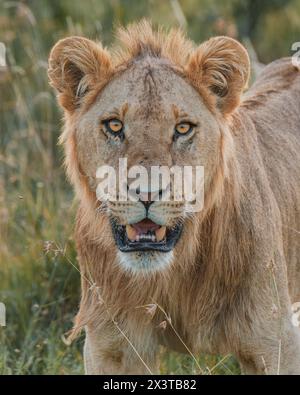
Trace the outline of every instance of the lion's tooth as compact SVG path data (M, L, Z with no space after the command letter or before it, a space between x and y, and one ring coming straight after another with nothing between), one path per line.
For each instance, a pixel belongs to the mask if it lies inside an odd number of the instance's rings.
M158 242L162 241L165 237L166 233L166 226L161 226L160 228L155 231L156 239L157 243Z
M136 231L131 225L126 225L126 231L128 239L132 241L135 241L137 232Z

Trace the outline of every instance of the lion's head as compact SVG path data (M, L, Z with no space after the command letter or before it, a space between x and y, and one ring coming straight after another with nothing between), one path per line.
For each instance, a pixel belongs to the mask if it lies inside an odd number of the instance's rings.
M172 262L174 254L180 255L180 250L194 236L199 218L215 204L222 194L222 183L228 171L228 165L233 147L231 136L227 126L232 112L238 105L241 93L248 79L249 61L245 49L236 41L227 37L216 37L197 47L176 30L169 33L155 32L146 21L119 31L119 38L122 45L110 53L97 43L81 37L71 37L59 41L52 50L49 61L49 76L51 84L57 90L59 102L65 111L66 126L62 139L65 145L67 170L86 212L86 221L93 230L94 236L105 245L116 249L121 264L134 271L162 269ZM118 168L119 158L127 158L128 166L142 165L149 170L151 166L204 166L205 177L204 181L205 197L203 213L188 215L185 202L169 201L153 201L152 194L161 194L165 191L146 189L140 191L141 199L137 201L107 202L104 210L99 210L96 195L98 181L96 175L99 166L107 165Z

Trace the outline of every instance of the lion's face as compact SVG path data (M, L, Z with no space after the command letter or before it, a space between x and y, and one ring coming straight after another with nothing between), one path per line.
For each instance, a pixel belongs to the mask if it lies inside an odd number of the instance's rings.
M67 151L68 138L72 137L75 142L76 155L67 154L67 162L74 184L80 179L95 196L98 184L97 169L107 165L115 169L118 176L120 158L126 158L128 168L141 165L151 173L151 166L181 166L204 166L204 191L211 189L216 174L220 173L220 164L224 165L225 150L224 135L220 121L238 102L238 97L247 77L239 71L234 95L228 93L236 65L230 57L235 57L233 49L241 51L245 59L244 49L235 40L225 39L225 44L230 47L228 58L233 66L220 64L220 72L209 63L210 57L216 59L217 54L210 54L208 48L204 47L207 57L198 48L187 66L176 64L167 56L153 56L153 48L142 55L137 53L125 66L114 67L107 52L91 41L81 38L72 38L60 41L51 52L49 74L50 80L59 92L59 99L70 121L64 137ZM189 243L191 227L186 226L187 221L191 221L185 200L174 200L172 185L170 198L166 201L156 198L164 194L164 189L152 190L148 183L139 189L139 199L123 201L108 200L102 206L101 214L108 217L111 228L111 235L121 264L132 271L152 271L164 268L171 263L176 249L182 248L183 243ZM215 51L223 48L219 42ZM170 52L171 44L166 42L166 46ZM117 185L124 182L118 178ZM201 76L203 84L198 84ZM73 161L77 161L75 171Z
M216 165L220 147L220 132L218 124L198 93L190 84L177 74L164 62L149 57L135 63L126 71L111 81L98 96L94 103L78 122L76 130L77 153L80 166L89 181L90 188L95 191L99 180L95 177L99 166L108 165L116 169L118 174L119 158L127 158L128 168L139 164L150 170L151 166L205 166L205 173L208 181ZM113 233L122 263L134 270L141 269L147 270L160 268L171 262L174 248L184 229L184 221L186 217L186 206L184 201L152 201L150 196L143 200L143 195L139 201L108 201L106 215L109 215ZM142 191L144 196L156 191L149 190Z

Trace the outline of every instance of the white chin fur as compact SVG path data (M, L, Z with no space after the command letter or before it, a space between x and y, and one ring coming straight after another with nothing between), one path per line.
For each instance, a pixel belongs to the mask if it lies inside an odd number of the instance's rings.
M118 255L121 266L126 270L136 274L141 273L148 273L157 271L161 271L167 268L171 264L173 257L173 252L159 252L155 251L139 252L130 252L126 253L124 252L118 251Z

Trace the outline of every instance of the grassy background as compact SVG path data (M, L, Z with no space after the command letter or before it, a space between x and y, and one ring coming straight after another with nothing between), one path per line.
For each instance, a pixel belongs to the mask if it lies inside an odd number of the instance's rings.
M0 327L0 374L83 374L82 353L83 336L69 347L63 340L63 334L70 329L79 302L80 282L72 235L75 208L72 199L72 192L65 180L62 168L62 153L57 141L61 125L61 115L47 81L47 56L52 45L59 39L67 35L80 34L93 38L100 38L108 46L113 40L112 27L117 23L127 23L145 16L167 27L180 24L197 43L215 34L226 34L243 40L250 39L261 62L267 62L278 57L289 55L292 42L300 41L300 0L227 0L223 1L205 0L121 0L102 1L56 0L6 1L0 0L0 41L6 44L7 69L0 69L0 301L7 305L7 328ZM197 373L198 369L190 356L183 356L161 350L160 373ZM197 358L202 368L213 374L239 374L239 367L232 356L214 357L202 355Z

